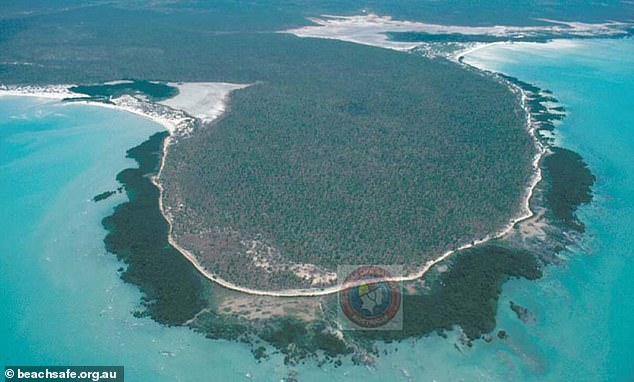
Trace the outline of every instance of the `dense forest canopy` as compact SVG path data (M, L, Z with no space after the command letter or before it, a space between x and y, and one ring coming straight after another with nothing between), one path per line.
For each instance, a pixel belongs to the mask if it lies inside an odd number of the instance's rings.
M177 233L208 269L234 282L260 287L306 285L284 267L275 270L275 264L314 264L330 272L339 264L390 263L419 266L440 253L498 230L519 210L520 199L528 181L533 147L518 100L502 83L443 60L431 60L404 53L331 41L303 40L300 49L288 49L282 57L276 57L276 49L269 50L269 60L280 63L270 79L233 93L230 112L217 124L200 128L191 138L182 140L171 149L164 177L170 206L188 206L175 212ZM254 240L266 246L255 251L273 265L265 270L254 268L252 247ZM292 47L298 41L282 37L276 45Z
M273 251L269 259L280 264L311 263L327 271L342 263L381 263L422 264L431 256L497 230L518 211L521 195L528 180L533 149L517 99L502 83L447 61L330 40L303 39L270 31L305 24L305 12L319 11L318 6L274 9L257 2L249 9L221 3L215 7L183 2L180 9L168 4L149 12L141 3L69 7L66 11L51 11L44 5L30 16L1 19L0 83L65 83L88 84L121 79L180 81L219 81L254 85L231 94L231 111L214 126L202 126L194 135L171 148L163 178L168 206L184 205L183 209L174 208L175 232L211 271L239 283L279 287L303 284L293 273L282 268L270 273L256 267L247 251L254 240Z

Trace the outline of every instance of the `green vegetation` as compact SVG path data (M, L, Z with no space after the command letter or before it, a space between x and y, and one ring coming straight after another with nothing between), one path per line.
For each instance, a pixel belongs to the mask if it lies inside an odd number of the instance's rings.
M143 80L136 80L136 81L116 83L117 84L107 84L85 85L74 86L69 89L74 92L87 95L94 99L101 99L116 98L126 94L131 95L140 95L145 96L151 101L159 101L174 97L178 94L178 89L174 87L165 84Z
M230 113L213 128L203 128L171 149L164 175L168 206L186 205L186 213L174 210L176 234L204 238L184 241L210 270L238 284L266 287L300 286L303 282L283 267L270 273L254 267L244 244L255 238L279 251L282 262L308 262L330 270L340 263L397 263L416 266L441 252L495 231L515 213L530 172L529 160L534 148L525 128L522 110L503 83L443 60L432 60L404 53L336 41L304 39L277 33L256 33L231 30L208 12L159 13L105 6L84 8L27 18L0 50L0 62L25 61L35 65L2 66L0 82L93 83L129 78L169 81L218 81L254 84L233 94ZM115 87L80 88L84 91L102 96L126 89ZM288 17L280 22L287 27L298 21Z
M204 241L185 240L206 267L235 283L263 288L296 286L297 281L252 269L251 259L242 243L257 239L278 250L283 261L316 264L332 271L337 264L386 263L418 265L446 250L481 237L502 227L517 210L529 176L533 145L526 129L523 113L512 94L503 84L443 60L430 60L403 53L356 45L309 40L302 44L313 52L311 60L302 64L302 71L282 65L285 78L270 80L233 93L230 113L211 128L203 129L171 148L164 176L170 206L183 202L194 214L175 214L176 232L221 232L231 227L229 234L213 237L213 243L223 242L219 247Z

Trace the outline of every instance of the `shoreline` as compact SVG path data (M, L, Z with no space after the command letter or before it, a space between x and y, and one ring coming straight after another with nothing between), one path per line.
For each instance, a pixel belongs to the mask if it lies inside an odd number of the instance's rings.
M537 152L531 161L533 172L524 193L522 204L519 216L512 218L504 228L481 239L476 240L445 252L439 256L427 262L415 273L389 278L384 281L400 282L413 281L421 278L432 268L456 253L502 237L509 233L515 225L534 216L534 212L530 209L530 204L535 188L542 179L542 172L540 166L540 162L546 150L536 134L537 127L532 119L525 91L518 86L507 81L503 81L514 94L519 94L521 106L525 113L526 127L534 142ZM160 182L160 176L164 166L170 145L173 143L174 137L170 135L163 144L163 154L158 173L152 180L160 192L159 206L163 215L168 222L170 229L168 236L168 242L175 248L207 279L221 286L231 290L252 295L274 297L315 297L331 295L348 288L360 285L361 281L346 285L338 284L323 288L309 288L278 290L270 291L244 287L218 277L207 271L190 251L182 247L173 237L171 217L165 212L162 199L163 187ZM459 63L482 71L484 70L467 64ZM496 79L501 80L496 75Z
M496 80L503 80L512 92L521 96L520 100L521 106L525 113L527 129L533 140L537 151L531 162L533 172L525 191L520 215L511 219L505 227L497 232L480 239L445 252L438 257L425 263L418 271L412 274L384 279L384 281L401 282L414 281L423 277L430 269L458 252L501 238L510 232L516 224L535 216L529 205L536 187L542 179L542 171L540 165L541 159L547 151L537 136L536 132L537 128L532 118L525 91L518 86L496 76ZM168 151L172 138L171 134L165 141L163 147L163 155L158 173L153 182L159 189L161 196L159 204L161 211L168 222L170 229L168 237L168 242L188 259L197 270L206 278L225 288L239 292L257 296L280 297L315 297L331 295L348 288L360 285L362 281L344 285L338 284L326 288L292 289L270 291L243 287L209 273L198 261L192 253L178 244L173 237L171 220L164 211L162 199L163 188L159 181ZM458 63L486 73L483 69L463 63ZM486 44L477 49L483 48Z
M94 106L116 110L127 112L137 115L152 121L162 126L172 135L174 131L178 129L178 124L174 121L158 116L154 116L137 109L127 106L87 100L85 99L79 100L75 100L68 102L62 102L64 99L76 97L84 97L83 94L68 91L66 87L71 87L76 85L62 85L65 89L57 91L57 86L51 88L52 91L43 90L31 91L31 88L4 89L0 85L0 98L5 97L24 97L37 98L58 101L60 105L65 106L77 105Z
M632 22L618 22L614 21L599 23L590 23L544 19L536 19L546 24L540 25L500 25L480 26L458 25L445 25L408 20L395 19L387 15L380 15L371 12L367 13L345 16L323 14L319 16L306 18L313 24L279 31L279 33L289 33L299 37L331 39L401 51L408 51L421 46L425 41L409 41L390 38L388 34L393 32L400 33L421 33L433 36L457 34L465 36L484 36L500 38L500 43L506 43L513 40L526 42L541 38L554 39L587 38L601 37L610 38L631 35ZM490 44L485 42L478 42L474 40L471 44Z
M168 242L191 263L203 277L225 288L250 295L274 297L315 297L331 295L348 288L360 285L361 281L346 285L338 284L323 288L309 288L278 290L269 291L244 287L218 277L206 270L191 252L180 245L174 238L172 233L173 227L171 216L166 212L163 203L164 188L160 181L161 176L169 150L169 146L175 142L176 135L183 120L168 119L163 116L148 113L130 106L85 100L63 103L64 106L73 104L98 106L132 113L151 120L163 126L170 134L163 140L161 162L156 175L150 180L159 191L159 210L169 225ZM518 86L507 81L503 81L512 92L521 96L520 100L521 106L525 113L527 130L534 141L537 152L531 162L533 173L525 190L520 215L509 220L508 224L500 230L484 237L443 253L439 256L426 262L414 273L387 279L383 281L398 282L414 281L421 278L432 268L456 253L501 238L510 232L516 224L535 216L530 207L530 202L535 188L542 179L542 172L539 164L546 150L536 134L536 126L531 116L525 91ZM0 96L26 96L59 100L71 97L84 96L70 91L62 85L48 87L29 87L10 89L0 87ZM213 119L222 118L226 109L229 93L221 101L223 105L216 105L223 111ZM491 44L485 44L474 48L470 48L468 52L462 52L456 55L456 59L476 49L480 49ZM456 63L487 73L487 71L457 60ZM496 80L502 80L496 76Z

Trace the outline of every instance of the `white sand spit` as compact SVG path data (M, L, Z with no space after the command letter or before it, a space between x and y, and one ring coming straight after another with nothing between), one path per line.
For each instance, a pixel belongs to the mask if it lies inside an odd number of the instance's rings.
M204 122L209 122L217 118L225 111L226 99L231 91L247 87L248 85L225 83L214 83L199 82L195 83L169 83L168 85L177 87L180 93L172 98L159 102L162 104L178 110L182 110L186 112L190 115Z
M445 34L484 35L513 38L536 36L547 34L554 37L558 35L593 36L612 36L624 33L632 24L613 22L592 24L577 22L566 22L544 19L538 20L551 25L531 26L505 26L501 25L489 26L460 26L433 24L410 21L395 20L388 16L380 16L373 13L353 16L342 16L324 15L320 18L309 18L315 25L281 31L285 33L290 33L300 37L327 38L398 50L411 50L422 43L390 41L387 36L386 32L422 32L430 34Z

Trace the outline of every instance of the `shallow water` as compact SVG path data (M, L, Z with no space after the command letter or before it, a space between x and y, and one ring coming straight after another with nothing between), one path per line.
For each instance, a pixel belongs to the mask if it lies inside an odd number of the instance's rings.
M136 319L132 315L140 299L139 291L118 279L117 270L121 265L114 256L105 252L102 241L105 234L100 222L126 196L119 194L98 203L91 202L93 195L119 187L114 177L122 169L136 164L125 157L125 152L162 128L157 124L132 114L97 107L63 106L56 102L21 97L0 99L1 207L0 269L2 286L0 293L0 357L4 364L116 364L126 365L126 374L130 380L173 380L177 376L187 380L208 376L212 370L220 371L217 375L227 377L245 375L232 366L229 360L242 359L242 370L254 364L249 350L234 344L226 345L211 341L181 328L164 328L148 319Z
M600 40L530 44L499 45L483 49L467 57L467 62L512 75L552 91L567 109L568 116L557 131L557 143L580 153L597 177L595 201L589 206L582 208L580 214L587 227L587 234L577 247L566 254L570 259L564 268L550 268L548 276L536 283L514 281L506 284L504 298L516 301L537 313L538 321L534 326L519 326L517 335L526 339L522 343L533 344L545 367L544 376L551 380L571 379L584 380L633 380L634 372L634 231L632 227L634 220L634 109L632 102L634 95L634 39L620 40ZM500 325L505 325L507 320L502 319Z
M278 381L290 372L278 356L258 364L245 345L206 339L183 328L164 328L148 319L133 318L141 294L118 278L117 269L122 266L113 255L105 253L100 220L125 198L121 193L96 204L90 200L94 195L118 187L114 177L122 169L135 164L124 153L162 127L135 115L91 106L63 106L56 102L24 97L0 99L0 228L4 234L0 238L0 357L6 364L125 364L128 380L198 380L205 379ZM634 108L630 107L634 89L634 42L630 40L602 40L542 45L532 44L496 45L468 55L467 61L517 77L553 91L570 114L557 132L559 143L582 154L597 177L595 203L580 210L588 232L578 246L564 255L570 259L561 267L549 267L544 278L536 282L513 280L505 284L498 311L498 327L510 333L508 341L476 342L473 348L462 353L454 349L455 333L447 340L436 336L394 345L380 345L391 353L381 357L375 370L346 363L337 370L328 365L321 369L310 363L291 368L301 381L364 379L368 381L403 380L511 380L631 380L634 374L634 233ZM526 307L537 317L534 324L522 324L508 307L510 299Z

